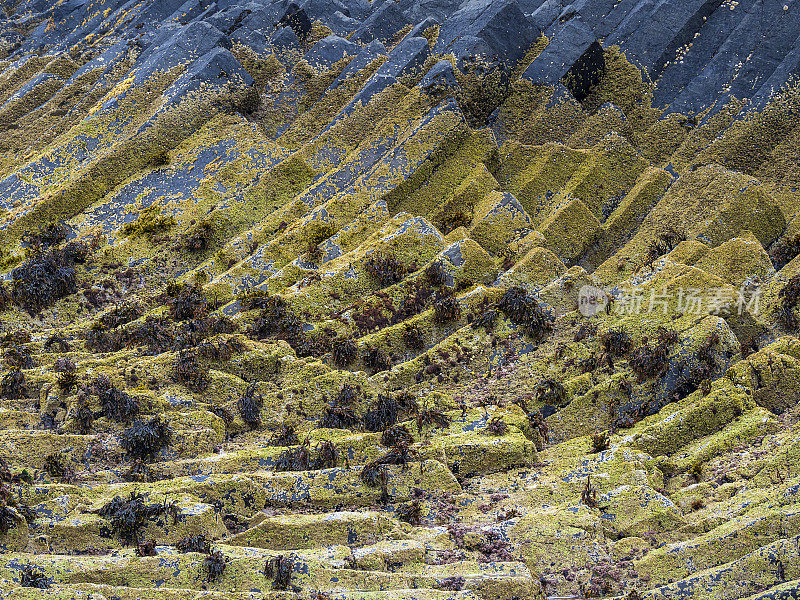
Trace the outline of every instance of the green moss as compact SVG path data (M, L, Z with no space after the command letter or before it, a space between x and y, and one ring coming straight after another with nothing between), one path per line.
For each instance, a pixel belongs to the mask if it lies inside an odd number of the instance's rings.
M15 122L16 127L0 133L0 148L15 151L25 150L29 153L40 151L75 124L80 118L84 117L89 110L103 94L102 86L94 87L102 73L102 69L94 69L78 76L72 84L59 89L46 102L34 109L18 116ZM0 173L7 173L6 167L0 167ZM9 167L19 167L18 162L6 166ZM67 111L63 106L71 106L71 110Z
M513 83L509 95L500 107L496 121L496 130L501 140L515 140L525 144L543 144L547 142L565 142L578 128L586 116L581 106L573 100L557 101L550 105L554 92L552 87L534 85L529 81L522 79Z
M731 169L754 175L758 172L762 165L774 159L772 152L797 126L795 116L800 108L800 88L789 86L779 91L771 100L762 112L747 114L744 118L733 123L706 149L699 154L695 162L717 162ZM776 168L774 163L764 166L767 170Z
M620 132L636 146L640 144L644 134L657 120L661 112L652 107L653 95L653 84L643 77L642 71L629 62L624 52L617 45L604 49L605 72L597 86L591 90L590 94L582 103L586 110L594 111L608 102L620 107L626 118L625 126Z
M516 285L537 286L542 286L548 283L566 271L566 265L552 252L544 248L533 248L506 273L502 276L501 281L506 282L510 286Z
M637 573L650 578L654 585L663 585L672 580L681 579L709 568L731 562L761 547L764 539L770 539L776 536L793 536L798 534L798 514L800 506L792 505L777 510L761 507L755 507L744 514L722 524L712 531L691 540L659 548L651 552L637 564Z
M708 245L717 246L745 231L752 232L764 248L778 237L785 226L783 214L764 186L757 181L741 173L730 171L719 165L707 165L691 171L686 171L669 189L649 213L632 239L612 258L598 268L598 276L620 281L645 265L651 243L657 241L662 235L676 232L688 239L697 239Z
M669 158L682 144L694 126L693 122L683 114L673 113L654 123L641 138L640 149L643 157L657 165L664 164Z
M482 177L477 174L492 152L497 152L488 130L480 130L464 136L459 146L447 147L453 154L443 159L440 164L434 165L429 175L423 175L418 183L409 184L409 190L401 190L389 195L389 209L392 214L402 211L417 215L427 216L434 212L442 213L441 204L446 203L452 205L457 194L463 202L465 192L460 187L466 180L475 181L475 177ZM458 143L461 131L454 134L456 144Z
M722 380L706 397L698 390L676 405L671 404L662 409L658 414L646 419L638 426L633 438L635 444L653 456L671 454L692 441L715 432L754 406L752 397L728 381Z
M454 471L459 473L462 477L466 477L526 466L537 462L537 454L533 443L520 433L510 432L503 436L487 436L477 432L461 433L433 438L424 451L424 455L434 457L443 452L448 463Z
M393 525L391 521L379 513L335 512L332 519L330 515L290 515L266 518L253 528L232 537L227 542L231 545L268 548L275 550L294 550L336 544L361 546L379 541Z
M298 149L304 144L310 141L324 129L332 119L385 61L387 57L379 57L374 60L366 67L348 78L333 90L327 90L297 118L289 129L279 138L279 142L287 148ZM352 134L358 134L354 130Z
M407 24L397 31L392 38L386 45L387 50L390 51L398 44L410 33L413 28L413 24Z
M517 81L534 60L544 51L549 44L549 39L542 33L537 39L532 46L528 49L523 57L515 66L511 74L511 81Z
M278 210L286 205L289 200L293 198L308 186L317 173L308 163L298 156L292 156L275 167L259 180L255 186L247 190L245 198L245 205L237 209L243 224L247 222L254 223L258 222L265 216Z
M429 49L433 49L439 36L440 30L439 25L434 25L427 28L419 34L423 37L428 41Z
M570 380L567 384L569 404L547 419L551 432L551 442L556 443L611 428L614 408L627 400L621 383L627 378L622 374L617 374L593 386L590 378L583 376Z
M63 54L56 57L47 64L42 71L46 73L54 74L64 80L69 78L77 71L79 66L75 62L69 55Z
M744 445L750 445L764 436L778 431L780 427L773 414L761 407L757 407L735 419L721 430L699 439L682 448L679 452L670 457L665 469L673 473L689 472L697 465L701 465L713 458Z
M32 55L27 58L17 67L13 69L6 69L0 76L0 104L4 104L15 92L25 84L25 82L41 71L50 61L49 57Z
M683 264L693 266L701 259L709 253L709 246L697 240L686 240L679 243L668 255L669 259L674 262Z
M308 35L307 45L311 47L317 42L333 34L333 31L321 21L317 18L312 24L311 30Z
M22 97L18 99L7 102L0 111L0 118L10 123L14 123L22 116L38 108L56 93L64 84L64 80L59 78L48 78L37 85Z
M566 264L571 264L580 257L593 241L601 227L600 223L585 204L579 198L573 198L547 218L538 228L545 237L549 248Z
M791 352L789 348L782 347L785 342L773 344L751 355L731 368L728 375L734 382L752 388L754 400L760 405L778 414L785 412L795 406L800 398L797 391L797 387L800 382L800 361L795 357L782 351Z
M472 167L492 150L491 142L483 135L468 137L468 129L456 111L444 111L425 124L404 143L404 159L398 166L405 177L389 190L384 196L391 214L395 214L407 208L414 214L423 214L434 208L436 199L447 193L445 186L468 175ZM393 166L383 162L371 174L370 179L396 179L389 170ZM459 153L442 168L442 163L457 152ZM423 185L429 189L420 192ZM369 185L369 179L364 184Z
M305 93L300 100L298 107L301 112L305 112L321 98L331 84L341 73L347 66L354 57L346 56L344 58L336 62L328 69L321 73L317 73L312 70L311 76L304 78L303 84L305 89Z
M647 168L647 162L641 158L626 139L616 134L609 134L594 146L588 159L581 164L554 201L556 203L561 199L571 196L580 199L587 208L598 218L602 218L617 207L622 198L633 187L639 176Z
M566 145L573 148L590 148L602 140L606 135L623 130L625 126L625 117L621 110L617 107L612 105L603 105L596 113L590 114L572 135L566 140Z
M498 178L502 183L520 202L536 224L540 223L551 214L556 205L552 198L564 188L573 176L580 171L582 165L591 159L591 152L574 150L558 144L550 143L539 146L527 146L512 142L508 142L500 148L501 168Z
M448 233L459 227L468 227L473 223L475 206L492 191L497 190L500 186L483 162L479 162L472 171L451 191L446 187L443 191L440 187L438 194L445 193L438 206L430 210L429 217L443 233ZM433 194L432 189L427 195Z
M494 281L496 274L495 262L491 256L472 239L467 238L460 242L458 249L461 255L462 263L458 268L454 276L455 280L455 284L458 289L468 288L477 283L481 283L487 285Z
M537 515L526 515L515 524L511 535L519 544L526 564L534 573L552 570L557 572L571 568L577 564L591 563L597 555L595 533L601 529L600 518L584 507L571 510L553 505L537 509Z
M676 536L675 532L684 526L686 522L677 506L665 496L654 490L648 485L626 485L610 490L601 496L601 500L604 504L603 515L608 522L604 523L606 530L614 536L635 536L651 535Z
M473 220L474 224L470 230L471 237L487 250L495 254L503 252L511 241L517 238L520 231L527 233L532 224L529 216L517 204L510 202L508 196L498 191L492 191L476 205Z
M748 231L744 231L742 235L727 241L712 249L694 263L696 267L718 275L739 289L746 280L755 277L763 281L774 271L770 258L758 240Z
M175 218L171 215L164 215L162 207L156 204L154 204L142 210L136 220L130 222L123 226L121 231L125 235L131 236L148 234L148 235L167 230L175 225Z
M672 176L667 172L660 169L649 168L640 174L639 178L626 195L621 200L604 222L597 246L590 249L588 260L590 264L598 265L605 261L625 243L651 210L661 198L672 182ZM618 281L615 274L607 269L601 272L606 281ZM613 204L609 204L607 208L612 208Z
M234 44L232 51L234 56L242 66L254 80L258 88L263 90L269 83L283 73L285 69L274 53L265 56L261 56L256 53L249 47L238 44Z
M703 123L690 131L684 140L669 160L676 172L680 172L689 165L698 154L715 140L717 136L728 128L747 103L743 100L732 99L715 114Z

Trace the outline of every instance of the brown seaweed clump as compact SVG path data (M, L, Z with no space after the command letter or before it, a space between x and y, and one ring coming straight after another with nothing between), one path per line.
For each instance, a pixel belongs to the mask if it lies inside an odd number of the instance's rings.
M662 326L658 328L656 344L650 344L647 338L642 339L642 345L632 351L628 363L640 382L652 378L662 375L667 369L669 365L669 359L670 347L678 342L678 336L675 331L666 329Z
M800 299L800 273L790 279L779 292L779 296L780 304L777 310L778 320L788 329L793 331L798 329L800 322L796 314L795 309Z
M489 435L500 436L505 435L508 431L508 426L506 422L500 417L492 417L487 423L483 431L485 433Z
M162 422L161 417L157 416L148 421L137 420L130 427L123 431L120 437L120 445L127 453L129 457L145 461L154 459L157 454L171 443L173 433L167 422Z
M376 432L383 431L395 425L400 415L409 413L417 410L417 405L416 401L412 396L404 394L395 395L387 394L388 395L380 394L377 399L368 409L363 418L364 430L372 432Z
M376 252L364 261L364 268L368 275L377 281L382 288L399 282L411 270L399 261L395 255L390 253Z
M132 491L128 499L124 499L117 496L110 502L101 508L98 513L102 517L110 521L112 529L125 543L131 543L136 540L139 529L145 526L148 521L167 512L168 506L164 503L146 503L146 496Z
M505 292L498 304L498 308L505 313L512 322L518 325L531 337L538 340L543 338L552 331L555 316L546 304L540 303L538 299L521 287L512 287Z
M291 578L294 568L294 564L290 557L281 555L267 560L263 572L264 576L273 580L272 585L272 589L278 591L286 591L291 589L294 591L299 591L299 587L291 585Z
M189 536L182 538L175 544L179 552L184 553L194 552L204 554L210 554L210 543L203 534L201 534L194 536Z
M296 448L284 451L277 459L273 468L275 472L283 472L317 470L328 469L337 466L339 453L334 444L328 441L322 441L315 449L316 456L312 458L309 441L306 439L303 443Z
M48 589L51 585L51 581L39 570L30 565L26 565L21 569L20 576L20 586L25 587L43 589Z
M118 389L110 380L106 375L99 375L94 380L88 391L96 395L100 402L102 413L107 418L119 422L127 422L139 413L139 403L137 399Z
M11 295L14 302L23 308L32 316L37 314L42 310L53 305L56 301L77 291L76 275L74 266L74 262L84 262L87 253L75 253L70 250L65 249L37 253L11 271L12 285Z
M260 413L263 406L263 396L257 392L257 383L251 383L248 387L243 395L238 399L237 406L240 415L244 422L252 429L256 429L261 426L261 420Z
M442 324L458 320L461 316L461 306L459 302L454 296L450 295L438 300L434 305L434 321L438 323Z
M213 583L223 575L227 565L229 558L224 555L218 550L205 557L203 565L206 573L206 578L209 583Z
M622 356L628 353L632 346L632 340L626 331L622 327L605 331L600 337L600 343L605 353L611 356Z
M24 373L19 368L12 368L5 374L0 382L0 392L2 396L8 399L18 399L25 398L28 392L25 384L26 378Z
M422 516L422 509L420 501L417 498L408 503L397 506L396 511L397 518L414 526L418 526L421 524Z
M207 388L211 380L206 369L201 364L197 359L196 353L191 351L181 351L175 361L173 373L173 379L182 384L188 389L194 392L201 393Z
M401 443L389 450L387 453L365 465L360 474L361 480L367 485L373 487L377 486L381 481L382 476L385 477L385 472L384 467L388 465L399 465L405 470L415 454L415 451L411 450L406 444Z
M358 346L351 338L345 337L334 339L331 344L332 348L332 358L334 365L342 368L346 367L355 360L358 354Z

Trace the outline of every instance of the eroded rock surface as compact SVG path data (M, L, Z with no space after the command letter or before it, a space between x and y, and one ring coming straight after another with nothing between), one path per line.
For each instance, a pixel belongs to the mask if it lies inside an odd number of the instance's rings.
M800 592L800 341L800 244L798 143L800 2L600 0L274 1L265 0L1 0L0 5L0 347L0 598L96 599L292 598L453 600L535 598L794 599Z

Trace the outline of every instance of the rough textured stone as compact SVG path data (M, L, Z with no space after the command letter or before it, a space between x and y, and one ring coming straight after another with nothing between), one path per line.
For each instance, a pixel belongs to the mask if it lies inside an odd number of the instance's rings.
M0 598L190 599L199 598L492 600L522 598L788 598L796 595L800 452L798 301L799 94L788 82L798 70L798 2L606 0L285 0L6 1L0 6Z

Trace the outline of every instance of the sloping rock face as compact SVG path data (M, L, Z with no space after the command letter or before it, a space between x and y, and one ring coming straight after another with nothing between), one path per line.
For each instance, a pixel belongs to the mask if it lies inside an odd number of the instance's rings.
M492 600L522 598L768 599L800 596L800 169L798 1L457 0L0 0L0 598L177 599L199 598Z

